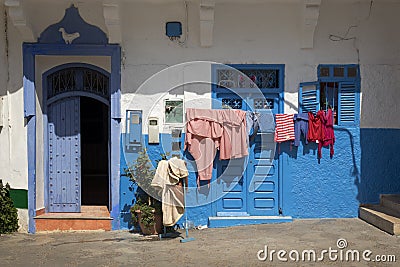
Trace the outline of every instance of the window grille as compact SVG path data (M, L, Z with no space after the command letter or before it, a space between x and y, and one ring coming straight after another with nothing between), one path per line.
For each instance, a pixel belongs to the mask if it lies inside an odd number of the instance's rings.
M242 109L242 99L236 98L223 98L222 101L222 108L225 109Z
M63 69L52 74L48 78L48 87L47 98L50 98L62 93L70 92L75 91L83 91L97 94L109 100L109 78L101 72L94 70L85 68L75 67L71 68Z
M235 70L227 69L218 70L217 77L217 86L220 88L253 88L257 87L261 89L263 88L272 89L279 88L279 69L241 69Z

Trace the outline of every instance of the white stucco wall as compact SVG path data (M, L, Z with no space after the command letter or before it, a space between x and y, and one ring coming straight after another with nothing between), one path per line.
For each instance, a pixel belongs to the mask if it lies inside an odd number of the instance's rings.
M4 125L0 133L0 145L1 149L0 156L0 177L4 182L8 182L12 188L27 189L27 177L26 136L24 128L23 103L22 84L22 78L21 71L22 67L21 46L21 40L19 35L11 24L10 20L4 22L4 15L0 18L2 37L0 40L0 64L1 68L0 81L1 84L0 95L3 101L3 107ZM2 5L0 9L1 15L5 11Z
M3 118L3 127L0 126L0 145L1 149L0 156L0 178L5 182L10 182L11 179L8 166L9 164L9 145L8 116L8 110L9 106L8 103L9 99L7 96L7 66L6 45L5 38L3 35L0 41L0 69L3 71L0 71L0 108L0 114ZM0 16L0 32L4 33L5 29L4 20L4 16ZM3 14L4 12L4 7L0 5L0 13Z
M164 23L171 20L182 21L185 29L183 3L165 4L125 3L121 10L124 53L125 57L122 74L123 80L122 90L126 95L123 107L131 100L131 94L148 78L155 73L174 64L195 60L209 60L224 63L276 63L285 64L285 113L297 113L297 91L300 82L313 81L317 79L317 65L322 64L360 64L362 80L362 100L361 127L386 128L398 128L400 123L395 116L397 109L395 98L399 96L398 69L400 39L394 34L397 30L400 20L396 14L400 11L400 4L386 1L375 2L370 10L370 1L331 1L322 1L318 23L315 33L313 49L300 49L301 40L302 4L296 2L244 4L236 3L217 3L215 7L214 44L209 48L200 48L199 43L199 8L196 2L189 2L189 39L184 47L170 41L164 34ZM145 95L141 94L135 97L136 109L144 109L144 117L158 95L153 92L166 90L163 81L157 86L153 84L152 91ZM347 38L350 40L333 41L329 38L331 34ZM157 106L157 116L163 117L159 108L163 106L160 100ZM194 93L185 88L185 100ZM197 106L207 108L209 104L203 104L199 102ZM208 97L207 91L202 95ZM396 112L386 112L390 109Z

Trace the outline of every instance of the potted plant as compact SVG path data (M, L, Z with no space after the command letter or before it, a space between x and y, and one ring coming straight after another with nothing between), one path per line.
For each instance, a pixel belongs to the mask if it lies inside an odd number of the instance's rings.
M145 235L149 235L162 233L162 219L161 206L159 209L156 204L150 204L138 198L136 202L131 208L131 212L133 223L140 226L141 232ZM158 202L160 201L154 200Z
M139 186L135 194L136 198L136 202L130 209L133 223L139 226L143 234L156 234L162 232L162 213L161 202L153 197L157 195L153 187L151 187L151 182L155 174L155 170L152 165L147 153L146 149L141 150L134 164L126 169L126 173L130 180L130 181Z

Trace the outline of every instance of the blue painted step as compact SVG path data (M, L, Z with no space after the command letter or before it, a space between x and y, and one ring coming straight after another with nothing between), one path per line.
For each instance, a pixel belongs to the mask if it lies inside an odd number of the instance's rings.
M234 217L228 216L222 217L224 216L220 216L216 217L209 217L208 226L210 228L219 228L235 226L244 225L260 224L281 223L294 221L293 220L291 216L242 216Z

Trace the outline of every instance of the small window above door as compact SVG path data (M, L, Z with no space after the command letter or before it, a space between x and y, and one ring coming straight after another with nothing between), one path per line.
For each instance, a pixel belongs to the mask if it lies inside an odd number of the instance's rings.
M110 86L109 77L105 74L97 70L89 68L79 67L67 67L59 70L49 75L47 79L48 84L47 95L48 99L60 94L69 92L78 91L93 93L102 97L108 100L109 98L109 90Z

